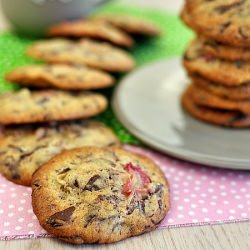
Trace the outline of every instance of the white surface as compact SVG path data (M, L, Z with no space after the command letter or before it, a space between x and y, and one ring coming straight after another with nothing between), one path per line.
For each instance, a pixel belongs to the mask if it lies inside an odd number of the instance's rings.
M188 82L179 59L173 59L169 60L164 60L147 65L135 71L124 78L116 89L113 101L113 108L118 118L128 130L147 144L171 155L187 160L208 165L220 167L250 170L250 157L249 153L250 143L250 136L249 129L230 129L212 125L202 122L185 113L182 108L180 102L181 96Z

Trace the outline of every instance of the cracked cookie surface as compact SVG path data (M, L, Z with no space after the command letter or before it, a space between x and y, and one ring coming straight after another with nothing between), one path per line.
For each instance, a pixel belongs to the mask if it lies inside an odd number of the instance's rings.
M5 92L0 94L0 108L1 106L0 124L8 125L9 124L15 124L30 123L54 121L76 119L81 118L85 118L97 115L105 110L107 106L107 98L100 94L83 91L75 93L76 92L72 92L57 90L49 90L33 91L26 89L22 89L16 92Z
M63 153L54 157L46 164L41 167L34 175L32 181L32 203L34 211L37 216L42 227L51 234L65 241L77 244L84 243L111 243L150 231L156 228L164 218L170 208L169 187L164 175L155 163L146 157L126 151L120 148L104 148L100 149L91 147L77 149L63 152Z
M84 121L80 120L78 121L34 125L25 125L2 128L0 136L0 173L4 175L8 180L21 185L30 186L31 184L32 175L37 169L51 158L64 150L85 146L95 146L100 147L114 145L120 142L113 132L102 123L91 121Z

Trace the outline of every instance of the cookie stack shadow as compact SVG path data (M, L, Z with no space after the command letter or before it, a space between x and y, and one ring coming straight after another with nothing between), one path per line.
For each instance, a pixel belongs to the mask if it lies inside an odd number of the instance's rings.
M181 13L181 17L184 22L197 33L197 37L191 42L186 51L183 58L183 63L191 80L191 84L186 89L182 96L182 104L184 109L193 116L208 123L229 127L239 128L250 127L250 41L246 27L247 25L240 15L244 8L249 8L248 1L240 1L236 4L224 3L221 1L187 1Z

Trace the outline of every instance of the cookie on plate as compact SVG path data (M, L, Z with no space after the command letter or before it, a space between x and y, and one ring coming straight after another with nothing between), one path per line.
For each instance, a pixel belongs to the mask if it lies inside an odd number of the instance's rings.
M250 73L249 69L250 65L250 62L238 61L227 61L216 58L210 54L204 53L201 46L199 42L193 41L189 46L184 56L183 62L185 67L189 73L194 74L198 74L205 78L210 80L216 82L223 84L227 86L236 86L250 82Z
M238 101L239 100L250 99L250 85L249 83L240 85L238 86L227 86L210 81L204 78L197 75L191 75L192 82L202 88L214 95L224 98L225 98Z
M75 121L56 123L33 125L21 125L3 128L2 129L0 137L0 173L4 175L8 180L21 185L30 186L33 173L42 165L48 161L51 158L64 150L76 148L84 146L95 146L100 147L113 145L119 143L118 139L112 131L101 123L92 121L80 121Z
M45 61L49 63L76 64L81 64L100 69L113 72L125 72L129 71L135 67L135 62L131 55L127 52L121 49L115 47L107 43L102 42L98 42L87 39L83 39L79 41L74 42L66 39L51 39L37 42L30 46L27 51L28 55L36 59Z
M89 92L70 92L58 90L53 90L31 91L27 89L23 89L16 92L5 92L0 94L0 108L1 106L0 124L14 124L29 123L44 122L62 120L68 120L72 119L85 118L97 115L105 110L107 106L107 100L103 95Z
M148 232L156 228L165 217L170 207L169 188L165 177L159 168L154 162L147 158L118 148L105 148L100 149L92 147L86 147L84 148L66 151L61 154L56 156L36 171L32 179L32 201L33 209L42 227L51 234L65 241L76 244L87 243L111 243Z
M61 89L70 90L87 90L103 88L109 87L114 84L114 78L110 74L97 70L86 67L82 65L71 65L55 64L53 65L30 65L21 67L14 70L6 75L6 80L10 82L21 84L27 86L32 86L42 88L48 88L53 87Z
M192 96L189 91L189 86L185 91L182 97L182 105L185 110L190 114L196 118L205 122L228 127L241 128L245 128L250 127L250 116L248 116L240 112L234 111L223 110L214 108L211 108L196 104L192 98Z
M161 32L159 28L155 25L149 21L144 19L139 18L127 15L126 15L105 14L94 17L94 20L99 20L104 22L115 26L118 28L123 30L128 33L149 36L156 36L160 35Z
M249 99L245 100L232 100L224 98L214 95L202 88L196 85L192 84L189 87L189 93L195 103L202 106L218 109L225 110L234 111L238 111L243 113L247 115L250 115L250 101Z
M250 16L249 14L250 2L245 0L230 0L225 2L224 0L210 1L197 0L193 3L189 0L185 6L182 12L181 16L185 23L198 33L208 37L212 39L233 46L250 48Z
M202 44L202 48L203 52L211 55L217 58L218 58L231 61L250 61L250 48L246 48L234 47L223 44L214 40L208 39L203 37L199 37L199 40L196 42L200 42Z
M126 33L118 29L113 26L106 23L92 20L76 20L78 21L65 22L57 24L48 29L47 35L51 36L72 37L89 38L93 38L105 40L110 42L119 46L128 47L133 47L134 43L133 39Z

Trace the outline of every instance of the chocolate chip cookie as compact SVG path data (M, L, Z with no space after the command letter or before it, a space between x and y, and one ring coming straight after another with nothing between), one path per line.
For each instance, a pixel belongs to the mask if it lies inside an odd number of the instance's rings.
M99 20L117 27L118 28L128 33L141 35L150 36L156 36L160 35L161 32L159 28L155 25L149 21L147 20L135 17L126 15L104 14L106 15L100 15L95 17L94 20Z
M0 108L1 106L0 124L12 124L31 123L74 119L91 117L103 112L107 106L107 100L103 95L89 92L70 92L57 90L53 90L31 91L27 89L23 89L16 92L5 92L0 94Z
M185 67L189 73L194 74L198 74L205 78L210 80L216 82L223 84L227 86L236 86L250 82L250 72L249 70L250 66L250 62L238 61L234 61L236 62L222 60L217 58L210 54L204 53L201 45L194 40L189 46L184 56L183 62Z
M37 42L30 46L27 51L28 55L36 59L45 61L49 63L76 64L81 64L100 69L113 72L127 72L135 67L135 61L129 53L121 49L115 47L106 43L93 41L92 40L84 39L76 42L64 39L51 39Z
M168 184L163 174L156 164L148 158L117 148L105 148L100 149L92 147L87 147L63 152L62 154L56 156L36 171L32 179L32 201L33 209L42 227L51 234L62 240L76 244L87 243L111 243L150 231L156 228L166 215L170 207L169 189Z
M70 90L87 90L103 88L109 87L113 85L115 80L110 74L97 70L86 67L82 65L65 65L55 64L53 65L30 65L21 67L14 70L6 75L6 80L10 82L21 84L27 86L32 86L42 88L48 88L53 87L61 89Z
M233 111L238 111L247 115L250 115L250 101L249 99L245 100L232 100L224 98L214 95L202 88L193 84L191 84L189 88L189 92L192 97L192 99L196 104L201 105L207 107Z
M211 1L197 0L193 3L189 0L183 10L181 15L183 20L193 29L198 33L206 36L212 39L232 46L250 48L250 2L247 0L231 0L227 1L221 0Z
M108 41L119 46L127 47L131 47L135 44L133 40L128 34L113 26L103 22L91 20L75 20L77 21L66 22L60 23L50 28L47 32L49 36L72 37L85 38L94 38L103 40Z
M92 121L84 121L80 120L78 121L33 125L21 125L2 128L0 139L0 173L4 175L8 180L21 185L30 186L33 173L42 165L48 161L51 158L64 150L76 148L84 146L95 146L100 147L118 144L118 139L111 130L101 123Z
M190 93L190 88L188 87L185 91L182 97L182 105L185 110L190 114L196 118L212 124L224 126L228 127L241 128L245 128L250 127L250 116L248 116L240 112L235 111L231 111L214 108L211 108L196 104L192 98L192 96Z
M210 81L204 78L197 75L192 75L190 76L194 84L199 86L212 94L220 97L229 99L239 101L239 100L250 99L250 83L237 86L227 86Z
M199 39L195 41L201 43L202 49L205 54L209 54L215 57L216 58L218 58L231 61L250 61L250 48L246 48L234 47L223 44L214 40L208 39L203 37L199 37Z

